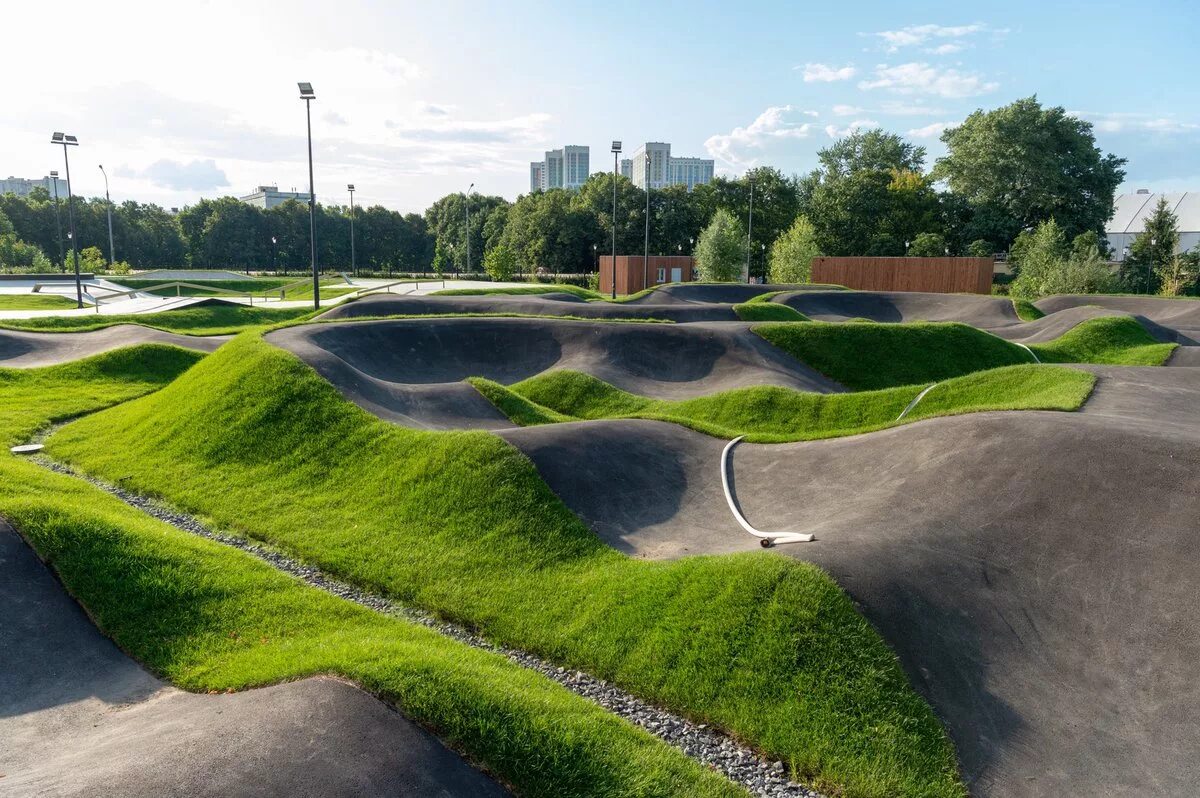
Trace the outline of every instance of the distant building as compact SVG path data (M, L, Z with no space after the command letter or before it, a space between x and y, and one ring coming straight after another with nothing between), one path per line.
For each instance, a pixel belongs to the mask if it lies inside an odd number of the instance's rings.
M643 188L648 184L651 189L659 189L674 185L685 185L690 192L695 186L708 183L713 179L715 167L714 160L689 157L671 157L671 144L660 142L647 142L637 149L630 160L625 162L630 164L629 176L636 187ZM647 165L647 154L649 154L649 164Z
M620 174L626 178L632 180L633 168L631 159L620 159Z
M1105 235L1113 252L1114 261L1121 262L1126 258L1126 249L1144 232L1146 219L1152 214L1160 199L1165 198L1169 207L1178 219L1179 243L1177 251L1181 253L1196 248L1200 243L1200 192L1153 193L1143 189L1133 193L1119 195L1114 202L1114 214L1106 226Z
M40 179L29 179L10 176L5 179L0 180L0 194L11 193L19 197L27 197L35 187L44 188L52 198L55 194L55 183L57 182L58 197L65 199L67 195L67 184L64 179L47 176Z
M588 146L568 145L560 149L546 151L544 160L540 162L531 162L530 167L531 190L548 190L552 188L578 189L587 179L590 172L590 150Z
M310 194L306 192L299 192L295 191L285 192L279 191L277 186L272 185L258 186L255 192L238 198L241 202L261 208L268 209L278 206L289 200L294 200L302 204L308 204L310 200Z

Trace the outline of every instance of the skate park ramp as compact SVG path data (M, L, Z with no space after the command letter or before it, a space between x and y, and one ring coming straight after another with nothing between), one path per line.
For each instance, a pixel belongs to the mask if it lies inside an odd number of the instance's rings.
M323 321L369 317L408 315L465 314L502 313L544 316L571 316L600 319L655 319L680 322L719 321L739 321L730 304L704 303L669 303L665 304L635 303L588 302L570 294L556 293L533 295L505 295L499 294L443 296L432 295L416 296L381 294L367 296L338 306L321 316Z
M1034 303L1039 309L1048 314L1055 314L1069 308L1091 306L1135 316L1154 334L1162 340L1194 346L1200 344L1200 299L1140 296L1070 295L1058 295L1039 300Z
M836 322L860 318L878 322L896 323L922 321L939 322L949 321L960 322L984 329L1021 324L1009 298L969 294L954 294L903 292L821 291L812 290L784 295L776 299L814 320Z
M510 318L453 318L309 324L269 332L265 340L297 354L350 399L381 418L408 426L438 429L463 428L504 429L513 424L463 379L477 375L508 385L550 369L571 369L588 373L627 391L656 398L687 398L749 385L775 385L809 391L833 392L845 389L751 333L748 324L725 323L675 325Z
M1014 412L945 417L854 437L790 444L736 446L730 471L736 500L752 525L764 530L815 532L817 541L776 550L826 568L892 645L917 689L932 703L956 745L964 777L974 796L1191 795L1200 776L1200 636L1194 624L1200 608L1200 383L1188 369L1092 367L1099 377L1096 393L1080 413ZM757 549L757 541L739 529L724 501L719 472L721 441L678 426L655 421L608 421L506 430L500 434L530 456L551 488L607 542L632 556L661 557Z
M176 690L148 673L104 637L15 532L0 520L0 705L0 792L5 795L114 796L186 795L191 796L500 796L508 793L399 713L351 684L323 676L233 694L199 695Z
M168 344L204 352L211 352L227 340L230 336L190 336L171 333L140 326L126 324L85 332L54 333L0 330L0 367L17 368L43 367L80 359L124 347L150 343Z

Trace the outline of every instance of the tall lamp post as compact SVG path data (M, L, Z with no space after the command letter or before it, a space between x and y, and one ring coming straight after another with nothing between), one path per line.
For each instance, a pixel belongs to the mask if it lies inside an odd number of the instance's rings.
M103 175L106 189L106 198L107 220L108 234L110 249L110 270L115 264L115 251L112 224L112 205L109 193L109 186L106 172L102 164L98 166Z
M1150 237L1151 257L1147 259L1145 287L1147 295L1149 294L1151 277L1152 262L1154 258L1154 250L1156 243L1156 237Z
M351 254L351 271L352 275L357 276L356 265L354 218L354 194L355 188L354 184L348 184L347 187L350 198L350 232Z
M613 189L612 234L611 286L611 298L616 299L616 269L617 225L617 180L619 173L618 158L622 148L622 142L618 140L613 140L611 150L614 156Z
M649 288L648 277L648 257L649 235L650 207L650 177L651 155L648 148L645 153L644 185L646 196L644 254L643 267L643 289Z
M62 235L60 215L59 195L57 189L57 185L59 178L59 174L55 169L49 173L52 180L55 204L56 234L56 238L59 254L59 258L60 270L66 271L65 257L62 240Z
M310 209L310 251L313 287L313 295L314 309L320 308L316 237L315 232L315 192L313 174L312 141L311 128L311 101L316 98L311 83L305 82L298 82L300 98L305 101L306 107L307 136L308 146L308 162L310 197L309 203Z
M77 305L78 309L83 309L82 290L78 250L76 245L75 228L73 213L73 195L71 186L67 146L78 146L78 139L72 135L67 135L61 132L53 132L51 144L58 144L63 145L64 163L68 189L69 236L72 243L72 248L77 296Z
M469 205L470 195L474 185L472 182L464 196L464 206L466 223L465 237L466 241L465 245L466 273L470 276L471 264L470 237L470 226Z
M746 256L747 283L751 282L750 273L750 257L752 241L753 204L754 190L754 178L748 174L747 179L750 187L749 204L748 228Z

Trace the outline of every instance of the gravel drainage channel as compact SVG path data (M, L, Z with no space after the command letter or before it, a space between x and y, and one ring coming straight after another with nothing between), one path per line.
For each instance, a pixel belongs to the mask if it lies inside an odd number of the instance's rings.
M247 552L312 586L376 611L404 618L479 649L502 655L520 666L532 669L655 735L693 759L716 770L760 798L824 798L821 794L789 780L784 762L768 760L720 731L667 712L589 674L559 667L520 650L499 646L457 625L446 623L423 611L390 600L339 581L318 570L254 542L214 531L194 517L154 500L77 471L38 452L29 459L53 471L84 480L150 516L179 529Z

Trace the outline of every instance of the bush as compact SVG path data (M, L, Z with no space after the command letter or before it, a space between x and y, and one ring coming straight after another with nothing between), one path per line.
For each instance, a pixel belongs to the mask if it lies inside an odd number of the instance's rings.
M38 247L24 242L18 239L14 233L0 234L0 270L17 273L24 272L33 273L51 271L51 262Z
M738 221L727 210L719 209L708 226L701 232L695 249L698 277L701 281L724 282L733 282L744 276L743 269L746 263L746 246L745 235Z
M507 281L518 271L518 263L516 255L508 246L501 244L490 250L485 257L485 269L490 277L496 281Z
M1011 286L1011 295L1020 299L1033 299L1054 294L1103 293L1117 290L1117 280L1096 245L1080 236L1072 247L1068 248L1062 229L1051 219L1041 224L1033 233L1021 233L1013 248L1018 276Z
M941 257L945 256L947 249L944 237L935 233L921 233L916 236L909 248L908 255L915 257Z
M992 257L994 252L990 244L985 239L976 239L969 244L967 248L967 255L973 257Z
M811 283L811 264L813 259L821 254L815 240L815 229L807 217L802 215L797 217L792 226L779 237L772 246L770 258L769 277L770 282L777 284Z

